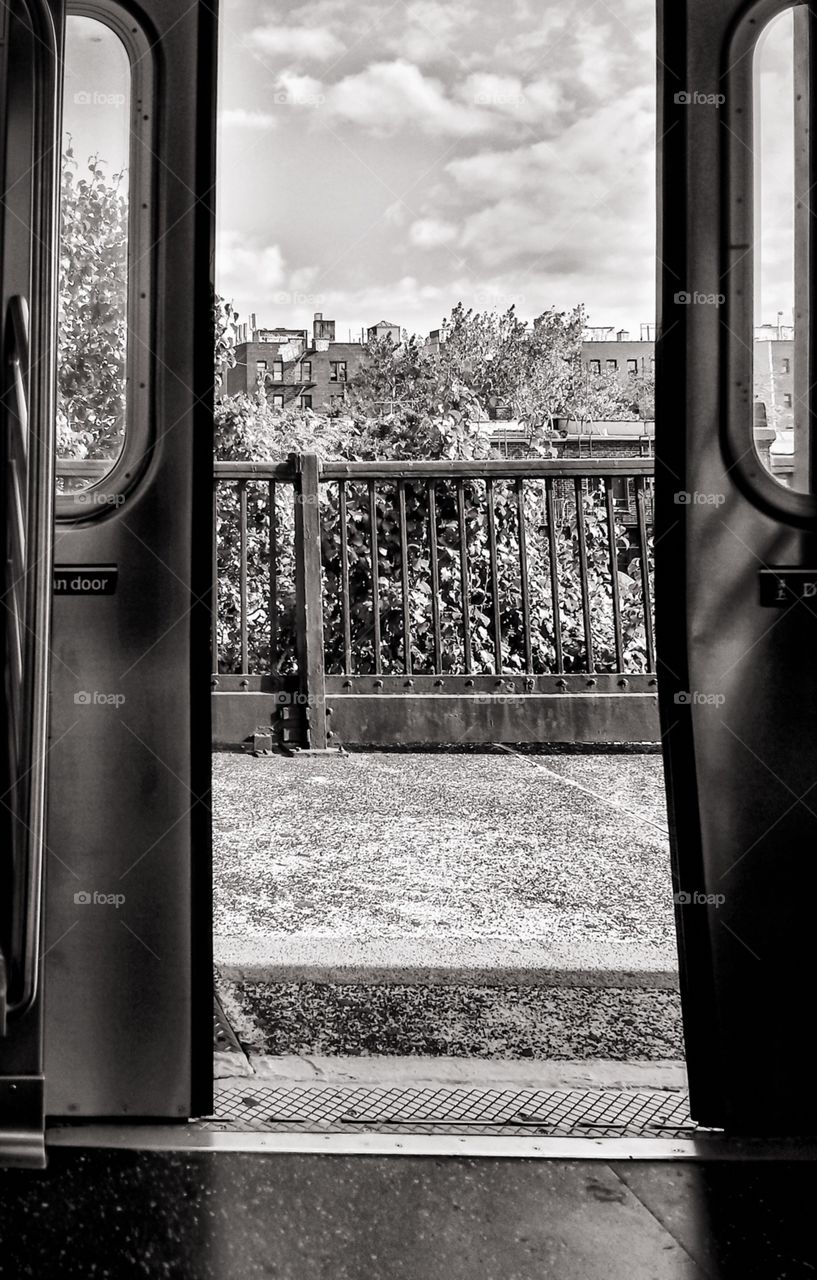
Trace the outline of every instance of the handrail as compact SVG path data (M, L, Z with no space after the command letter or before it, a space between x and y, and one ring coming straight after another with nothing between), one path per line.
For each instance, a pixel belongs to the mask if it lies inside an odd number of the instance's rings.
M653 476L655 459L645 457L611 458L542 459L538 458L454 460L322 461L319 469L321 481L368 479L491 479L600 478L615 476ZM262 480L294 481L296 474L295 462L232 460L214 462L214 478L225 480L255 479ZM67 465L64 461L58 465L58 474ZM64 474L83 474L78 468Z
M39 943L42 909L43 852L42 832L36 823L32 825L26 802L26 813L18 813L20 803L19 784L22 780L25 797L31 797L40 763L29 760L27 747L32 743L30 719L31 709L24 705L19 708L22 717L11 726L17 737L11 761L14 802L12 811L15 827L12 832L12 842L21 828L24 847L23 872L13 890L15 903L11 918L15 929L13 943L18 942L20 956L8 957L9 982L20 988L6 1008L7 1018L19 1017L30 1007L37 989L39 970ZM34 652L37 636L27 616L18 617L18 609L29 614L28 570L32 554L36 554L37 547L32 545L29 475L24 473L21 483L7 490L7 498L15 508L22 503L25 509L9 511L8 517L16 519L25 531L22 545L12 542L19 555L11 560L12 589L18 583L26 583L21 603L17 592L11 589L11 619L22 629L22 664L18 677L22 693L34 686ZM28 434L29 404L26 382L29 366L29 314L26 300L18 295L9 300L7 315L8 344L6 358L15 392L16 445L20 452L21 469L27 474L29 449ZM7 464L10 474L19 478L15 456L15 440L9 438Z

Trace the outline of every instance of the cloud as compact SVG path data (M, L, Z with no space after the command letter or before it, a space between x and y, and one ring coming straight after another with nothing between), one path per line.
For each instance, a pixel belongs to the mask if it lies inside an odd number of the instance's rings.
M308 75L302 75L289 70L281 73L277 79L274 100L277 105L312 108L321 106L325 101L325 96L321 82L315 78Z
M409 230L409 239L414 246L426 249L431 249L451 244L456 240L458 232L455 224L435 218L424 218L413 222Z
M477 135L484 129L488 120L487 114L451 99L439 80L426 76L417 66L402 59L387 62L378 62L323 88L327 111L340 120L363 127L380 136L391 134L408 127L426 134L465 137Z
M402 58L386 62L377 62L331 83L287 71L279 77L279 85L301 83L302 91L292 93L295 105L321 105L327 115L346 125L353 125L379 138L403 131L465 140L482 136L520 137L532 126L549 135L555 132L565 105L560 87L545 77L525 83L517 77L475 72L447 84Z
M277 128L278 120L268 112L249 110L242 108L231 108L219 112L218 119L219 124L225 127L236 127L263 131Z
M549 130L553 127L555 117L562 111L565 105L561 88L555 78L547 77L525 83L518 76L480 72L469 75L457 88L457 95L462 101L490 111L514 121L536 124Z
M270 24L250 31L249 44L266 55L305 61L325 62L342 56L346 48L343 42L327 27L309 26L301 27Z
M254 245L238 230L224 230L219 233L217 242L216 263L219 293L229 298L257 298L259 303L273 291L282 287L286 282L286 271L282 251L277 244L262 246Z

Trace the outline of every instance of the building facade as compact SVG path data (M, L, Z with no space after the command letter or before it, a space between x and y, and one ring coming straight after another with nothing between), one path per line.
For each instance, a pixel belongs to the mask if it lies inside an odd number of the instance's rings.
M262 388L272 407L310 409L316 412L340 412L345 398L345 385L360 365L366 348L361 342L339 342L335 340L335 322L315 313L311 329L257 328L254 315L241 329L236 349L236 366L226 372L224 387L225 395L255 392Z

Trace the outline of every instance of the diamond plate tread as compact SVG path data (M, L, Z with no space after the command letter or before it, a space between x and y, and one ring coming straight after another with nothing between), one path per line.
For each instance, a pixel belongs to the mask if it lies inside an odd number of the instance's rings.
M688 1137L698 1129L689 1115L687 1093L679 1091L617 1090L573 1090L547 1091L528 1089L417 1087L333 1087L321 1086L241 1088L228 1087L217 1092L215 1116L201 1123L207 1127L239 1131L335 1133L366 1132L411 1133L465 1133L488 1136L680 1137Z

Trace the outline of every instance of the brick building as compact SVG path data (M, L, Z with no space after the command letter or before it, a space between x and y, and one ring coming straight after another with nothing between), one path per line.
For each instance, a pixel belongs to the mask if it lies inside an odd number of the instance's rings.
M224 386L225 394L253 393L262 386L274 407L296 407L320 412L329 409L339 410L344 400L346 382L360 365L366 347L360 342L337 342L335 336L335 321L324 319L322 313L314 313L312 331L285 327L257 328L255 315L241 328L236 349L236 366L227 371Z

